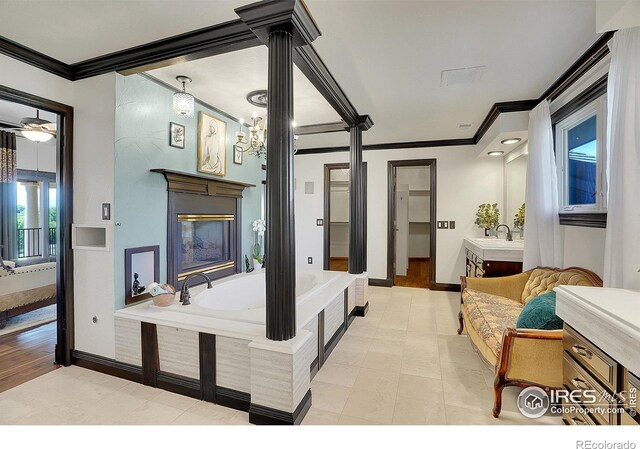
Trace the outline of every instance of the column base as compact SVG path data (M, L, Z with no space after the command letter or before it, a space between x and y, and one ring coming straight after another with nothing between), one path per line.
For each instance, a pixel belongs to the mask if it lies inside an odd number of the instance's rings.
M363 317L367 314L369 309L369 305L368 300L364 306L356 306L354 311L354 315L356 316Z
M306 415L312 404L312 397L311 390L308 390L306 394L294 412L287 412L255 404L251 404L249 411L249 421L251 424L262 425L299 425Z

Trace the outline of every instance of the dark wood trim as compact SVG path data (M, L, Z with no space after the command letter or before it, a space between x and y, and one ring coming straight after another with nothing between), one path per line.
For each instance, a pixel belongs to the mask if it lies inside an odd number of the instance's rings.
M507 374L509 371L513 346L516 338L538 339L549 340L562 340L562 330L554 331L544 330L522 329L507 328L503 334L502 347L496 369L496 376L494 382L494 406L491 414L497 419L501 411L502 399L502 390L507 386L516 386L524 388L531 386L537 386L544 389L548 392L550 387L519 379L508 379Z
M168 186L168 191L173 192L199 194L213 196L242 197L243 190L248 187L255 187L255 185L246 183L207 176L157 168L149 171L162 174L166 179Z
M364 270L364 229L366 225L364 218L364 211L366 200L363 190L362 173L363 169L362 152L362 129L358 126L352 126L350 129L350 153L349 176L349 259L348 261L349 273L354 274L361 274Z
M72 363L81 367L138 383L142 383L142 368L134 365L108 358L76 350L72 350Z
M251 396L249 393L243 392L220 386L216 386L216 404L238 410L248 412L250 408Z
M156 387L167 391L200 400L203 399L208 400L202 397L201 388L201 381L176 374L158 371L156 377Z
M539 100L546 99L552 101L557 98L583 75L603 59L609 52L607 44L616 31L607 31L566 71L540 96Z
M325 347L325 360L328 358L339 342L344 335L346 331L345 322L343 322L335 332L327 343Z
M319 370L319 359L317 356L313 361L310 367L310 379L313 380L313 379Z
M336 122L317 124L296 126L294 133L299 136L304 135L323 134L327 133L342 132L348 131L349 127L344 121Z
M311 390L308 390L299 405L293 413L286 412L255 404L251 404L249 412L249 421L251 424L264 425L299 425L302 421L311 406L312 399Z
M460 292L461 290L461 285L459 284L447 283L431 283L429 288L431 289L429 290L439 291L443 291Z
M296 47L293 56L295 64L340 116L348 126L356 125L360 115L338 83L324 63L320 56L312 45L305 45L307 46Z
M349 314L348 293L348 288L346 288L343 293L344 315L343 322L344 320L345 333L348 328L350 324L349 318Z
M125 305L135 304L135 303L152 298L150 293L134 295L132 289L133 280L131 276L132 267L131 267L133 255L142 253L153 252L154 256L154 277L153 282L160 282L160 248L158 244L153 246L149 246L132 248L125 248ZM145 282L146 286L151 282Z
M158 343L157 340L157 329L154 323L141 322L141 341L142 363L142 384L150 386L157 387L157 374L160 370Z
M34 50L0 35L0 53L48 72L68 80L73 80L73 71L71 66L56 59Z
M317 348L318 354L318 366L317 364L318 371L323 366L326 359L325 349L324 334L324 327L325 323L324 317L325 313L324 309L319 312L317 316L317 322L318 326L317 330L318 334Z
M199 364L200 380L199 384L200 398L208 402L216 403L216 392L217 388L216 383L216 335L200 332L199 335Z
M484 135L499 116L502 113L529 111L533 109L541 100L534 99L532 100L522 100L496 103L492 106L487 115L476 132L473 138L474 144L477 144Z
M354 315L359 317L363 317L368 313L369 307L369 303L367 302L364 306L360 306L356 305L354 311Z
M73 137L74 111L73 107L4 86L0 86L0 99L48 111L58 115L57 127L58 131L56 142L56 182L59 201L58 200L57 226L58 250L56 270L57 318L57 340L55 352L55 362L67 366L72 363L72 351L74 347L74 257L72 248L71 227L73 220Z
M601 96L606 94L607 90L607 85L608 75L605 75L599 79L561 108L551 115L551 121L554 128L554 135L555 133L555 125L583 107L587 105Z
M397 142L363 145L363 151L380 150L409 149L422 148L455 146L476 145L474 138L462 138L460 139L448 139L440 140L418 141ZM349 146L338 146L334 147L319 147L303 149L297 151L296 155L303 155L327 153L342 152L349 151Z
M368 285L372 286L383 287L392 287L393 285L393 279L385 279L369 278L368 281Z
M607 222L607 213L559 213L560 226L561 225L599 228L606 228Z
M398 167L413 167L428 166L430 178L430 226L429 285L431 289L435 284L437 287L436 278L436 272L437 250L436 246L437 220L437 159L409 159L405 160L388 161L388 192L387 225L387 278L393 285L393 281L395 274L395 246L396 248L394 219L395 215L396 171Z

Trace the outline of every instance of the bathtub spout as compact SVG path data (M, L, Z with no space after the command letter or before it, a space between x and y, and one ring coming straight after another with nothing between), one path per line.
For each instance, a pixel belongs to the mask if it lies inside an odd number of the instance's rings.
M205 274L201 273L195 273L188 276L184 279L182 287L180 293L180 302L184 305L190 305L190 294L188 286L188 281L192 278L198 276L202 277L206 280L208 289L212 289L212 285L210 279Z

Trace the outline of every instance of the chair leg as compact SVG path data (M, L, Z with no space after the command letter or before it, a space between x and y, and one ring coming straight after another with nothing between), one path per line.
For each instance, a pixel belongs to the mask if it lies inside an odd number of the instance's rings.
M504 379L501 378L501 376L496 376L494 383L494 406L492 412L494 418L498 418L500 414L501 410L502 400L502 392L504 388L505 384Z
M464 325L463 314L461 310L458 314L459 323L459 327L457 331L458 335L461 335L463 331L464 327Z

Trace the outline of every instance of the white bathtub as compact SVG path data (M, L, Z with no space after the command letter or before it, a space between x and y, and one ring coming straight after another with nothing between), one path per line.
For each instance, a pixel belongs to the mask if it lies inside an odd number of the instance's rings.
M265 325L266 321L265 276L264 269L256 272L239 274L213 282L210 290L204 284L190 289L191 295L191 305L185 306L176 301L172 306L162 308L151 305L153 309L172 311L240 322ZM296 282L296 322L298 328L302 328L322 310L332 300L353 281L353 276L347 273L313 270L298 270Z

